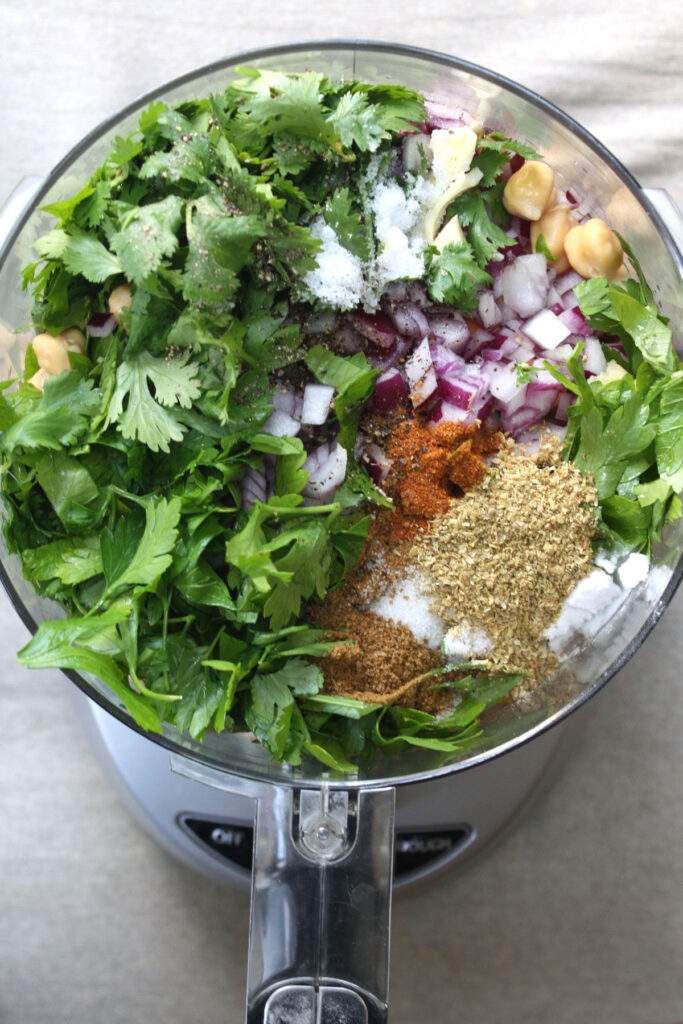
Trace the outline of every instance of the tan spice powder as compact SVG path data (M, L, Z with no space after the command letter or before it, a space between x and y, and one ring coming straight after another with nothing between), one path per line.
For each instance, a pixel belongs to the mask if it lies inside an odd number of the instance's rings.
M597 495L591 483L571 464L561 459L559 442L554 438L544 442L535 457L519 453L511 442L497 455L485 480L452 504L446 512L433 521L431 532L420 535L410 552L429 580L434 594L434 609L449 627L456 625L484 631L493 645L485 663L492 671L529 673L512 695L521 698L559 664L544 640L545 631L559 616L563 603L579 581L590 572L592 564L591 538L596 532Z

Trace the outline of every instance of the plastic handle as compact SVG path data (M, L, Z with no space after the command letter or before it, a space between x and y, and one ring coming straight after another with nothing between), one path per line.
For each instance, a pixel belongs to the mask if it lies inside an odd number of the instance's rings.
M45 178L40 176L27 176L22 178L8 197L0 209L0 251L4 246L22 215L28 208L45 182Z
M247 994L246 1024L386 1024L388 1008L390 925L393 867L395 788L367 788L354 791L330 790L325 784L309 789L255 782L212 769L174 754L170 756L172 771L222 790L252 797L256 800Z

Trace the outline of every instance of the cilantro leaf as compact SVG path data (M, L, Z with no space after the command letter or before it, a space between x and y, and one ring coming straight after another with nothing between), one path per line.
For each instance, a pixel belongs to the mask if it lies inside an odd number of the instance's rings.
M362 151L375 152L382 140L389 137L389 132L378 121L376 108L367 102L366 97L359 92L347 92L341 96L333 113L329 115L328 120L333 126L343 146L349 149L355 145Z
M139 285L153 272L157 269L163 258L171 256L178 246L177 233L182 220L183 201L180 197L171 195L162 200L132 210L122 220L120 229L112 236L110 243L114 252L118 257L123 271L130 282Z
M325 221L334 231L341 245L362 260L367 261L370 256L367 237L363 225L362 216L354 206L348 187L336 189L327 200L322 211Z
M141 351L137 356L120 364L116 376L116 387L109 405L105 426L116 423L124 438L139 439L153 451L169 452L169 441L181 441L185 429L168 408L178 404L185 408L190 408L193 400L199 398L200 390L196 378L197 364L187 362L186 356L179 359L163 360ZM154 387L154 397L150 390L149 383Z
M471 246L467 243L450 243L437 255L432 254L427 273L428 287L429 292L434 301L448 303L467 313L472 312L477 305L477 285L485 286L490 284L492 280L489 274L478 265Z
M67 270L74 274L80 274L89 281L96 283L101 283L107 280L110 276L122 273L122 267L118 258L108 250L104 244L91 234L71 232L68 236L68 240L59 255Z
M466 238L476 262L482 267L491 261L500 259L499 249L515 244L514 240L503 231L490 217L487 207L487 193L475 188L463 192L452 204L452 212L458 216L461 226L466 229Z

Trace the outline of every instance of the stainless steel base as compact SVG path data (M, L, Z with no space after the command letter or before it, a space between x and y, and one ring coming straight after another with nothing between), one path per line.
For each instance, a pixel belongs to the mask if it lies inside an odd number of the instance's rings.
M168 752L115 720L71 685L69 695L84 731L102 769L130 812L155 840L191 868L219 882L247 887L250 883L255 800L226 792L171 771ZM394 889L412 884L447 867L461 866L480 854L514 822L536 794L550 782L565 753L571 748L571 736L578 725L570 719L524 746L490 762L461 773L421 783L397 787Z

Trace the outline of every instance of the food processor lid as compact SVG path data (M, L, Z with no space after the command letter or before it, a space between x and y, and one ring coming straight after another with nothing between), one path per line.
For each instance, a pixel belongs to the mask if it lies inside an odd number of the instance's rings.
M617 226L625 224L638 235L637 252L645 245L644 273L654 280L648 266L660 269L653 289L659 301L681 321L683 257L659 211L633 177L607 149L563 111L517 83L463 60L413 47L365 41L332 40L259 49L213 63L168 82L142 96L94 129L54 168L0 248L0 312L20 302L18 269L24 258L16 251L33 231L38 209L47 195L59 198L74 191L106 152L112 133L133 130L138 112L158 98L172 103L218 86L224 74L244 66L292 71L311 68L368 80L400 81L427 94L440 87L448 100L467 97L489 124L511 118L517 134L534 142L554 162L576 168L590 183L588 189L607 205ZM552 679L538 689L537 706L519 711L514 717L490 723L479 747L445 764L433 752L414 750L398 757L379 754L356 775L339 775L308 763L303 769L277 764L245 735L206 736L201 744L167 727L162 735L144 734L176 755L195 763L199 773L205 768L265 782L317 788L323 779L330 788L352 788L413 782L472 767L527 742L578 709L622 667L649 634L673 596L683 574L680 522L657 554L655 567L632 601L600 630L594 643L573 658L574 681ZM39 621L56 613L37 598L21 577L18 559L2 551L0 577L26 627L34 633ZM137 732L143 732L98 681L69 670L64 673L91 698ZM30 322L23 309L14 326Z

